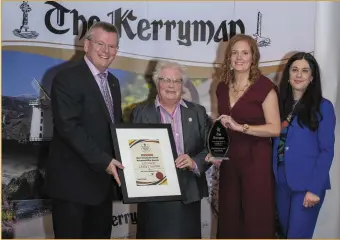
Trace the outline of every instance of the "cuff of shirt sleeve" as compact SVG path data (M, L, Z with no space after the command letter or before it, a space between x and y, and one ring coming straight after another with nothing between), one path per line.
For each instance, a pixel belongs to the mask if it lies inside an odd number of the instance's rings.
M200 175L200 172L196 163L197 162L194 162L195 166L196 167L192 170L196 175Z

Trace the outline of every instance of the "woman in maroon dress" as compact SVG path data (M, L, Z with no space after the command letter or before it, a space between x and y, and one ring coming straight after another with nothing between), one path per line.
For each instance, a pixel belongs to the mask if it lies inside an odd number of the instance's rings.
M252 37L240 34L233 37L228 44L225 54L222 79L217 88L218 109L220 117L218 118L227 129L230 137L230 145L228 153L229 160L222 161L220 168L219 191L219 214L217 238L275 238L275 211L274 186L272 168L272 152L271 137L278 136L280 132L280 121L277 92L275 84L260 73L258 66L260 55L256 42ZM217 164L217 160L207 157L207 161L211 161Z

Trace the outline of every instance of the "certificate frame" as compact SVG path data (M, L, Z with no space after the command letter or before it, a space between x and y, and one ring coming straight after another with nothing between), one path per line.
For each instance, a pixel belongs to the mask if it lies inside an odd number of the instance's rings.
M125 204L145 202L170 201L179 201L183 199L182 191L180 181L180 169L176 168L175 163L177 156L177 152L171 126L170 124L161 124L157 123L153 124L139 123L121 123L121 124L111 124L111 131L115 155L115 158L123 164L124 170L118 169L118 172L121 183L123 202ZM145 151L150 151L145 155ZM155 174L156 169L158 172ZM150 179L153 181L148 181Z

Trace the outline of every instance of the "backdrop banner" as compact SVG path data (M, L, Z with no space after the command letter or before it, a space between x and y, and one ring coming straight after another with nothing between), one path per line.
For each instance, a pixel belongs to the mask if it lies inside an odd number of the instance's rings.
M50 201L43 191L44 179L44 167L48 157L48 145L53 133L52 116L50 106L50 93L51 83L56 72L61 69L66 61L80 59L83 55L82 49L85 33L92 24L98 21L105 21L115 24L121 37L119 53L109 70L119 79L121 85L124 119L128 120L132 108L137 104L155 98L155 92L151 83L151 76L156 64L160 59L176 61L184 65L190 79L184 87L183 98L203 105L210 116L216 117L216 100L214 96L225 48L230 38L238 33L244 33L252 36L257 42L261 52L261 69L264 74L277 83L285 61L296 50L314 52L314 36L315 2L142 2L116 2L12 1L2 3L2 14L7 23L2 25L2 111L3 173L2 177L3 209L3 238L53 238ZM211 195L202 201L202 228L203 238L215 238L217 217L218 198L218 168L211 167L206 174ZM114 203L112 217L112 238L134 238L137 224L136 206ZM303 8L304 17L300 14Z

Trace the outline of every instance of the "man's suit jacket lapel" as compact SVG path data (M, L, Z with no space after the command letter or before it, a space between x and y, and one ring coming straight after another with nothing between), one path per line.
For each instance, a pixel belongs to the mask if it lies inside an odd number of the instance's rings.
M195 114L195 113L188 105L188 108L181 106L181 110L182 126L183 137L184 147L184 152L187 153L189 152L190 139L192 128L192 124L194 124Z
M114 76L109 73L108 77L108 81L109 87L111 93L113 105L114 111L114 116L116 121L118 121L120 120L122 116L119 115L121 115L120 108L122 106L118 106L120 101L119 101L120 99L117 99L119 95L119 98L122 96L119 93L120 90L119 87L118 83L115 82L119 80L115 80ZM107 111L108 116L109 116L109 112Z

